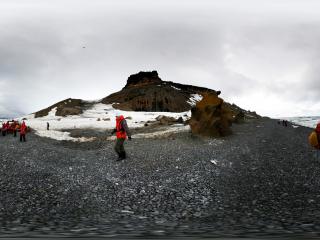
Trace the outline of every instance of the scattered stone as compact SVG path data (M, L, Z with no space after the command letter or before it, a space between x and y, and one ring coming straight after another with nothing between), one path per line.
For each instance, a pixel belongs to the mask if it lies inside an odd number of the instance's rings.
M215 165L217 165L217 160L210 160L211 163Z

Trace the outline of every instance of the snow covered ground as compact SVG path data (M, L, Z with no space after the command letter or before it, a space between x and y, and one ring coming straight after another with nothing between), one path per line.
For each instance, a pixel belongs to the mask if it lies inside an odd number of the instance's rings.
M26 118L25 123L37 132L35 133L40 136L52 138L58 140L85 141L89 141L94 139L78 138L74 138L70 136L70 133L64 130L71 129L88 129L103 130L115 128L115 118L117 111L125 117L130 128L136 128L143 127L147 121L156 121L156 117L160 115L177 118L181 117L185 120L191 117L191 111L178 113L166 112L145 112L123 111L115 109L110 105L100 103L96 103L92 108L85 111L80 115L61 117L55 115L57 109L52 109L47 116L39 118L35 118L33 114L21 117L19 120ZM169 131L176 131L185 127L172 126ZM50 125L50 131L46 131L47 121ZM139 135L138 137L143 137Z
M141 133L133 135L134 138L150 138L163 137L168 136L173 133L177 133L182 131L186 131L190 130L190 126L189 125L179 124L174 124L176 125L172 125L160 130L154 132L146 133ZM114 136L110 136L112 137L108 137L107 140L114 140L117 138Z
M319 124L320 120L320 116L309 116L307 117L297 117L283 118L286 120L295 124L312 128L315 128L318 122Z

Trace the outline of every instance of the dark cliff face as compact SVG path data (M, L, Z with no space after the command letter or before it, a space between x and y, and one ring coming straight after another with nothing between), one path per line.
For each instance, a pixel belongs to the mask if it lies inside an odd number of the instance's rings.
M140 72L136 74L130 75L127 81L127 83L124 89L135 87L139 87L152 84L159 84L163 82L159 77L157 71L154 71L150 72Z
M85 110L91 108L94 103L112 104L114 108L127 111L167 112L183 112L191 110L194 106L195 102L190 99L196 94L203 96L208 94L216 96L220 95L220 91L217 91L206 88L187 85L161 80L156 70L151 72L141 72L132 75L128 78L126 86L120 91L110 95L98 102L87 102L80 99L67 99L35 113L35 117L42 117L48 115L49 111L56 107L57 109L56 116L79 115ZM249 112L244 110L233 104L224 103L231 111L235 117L238 113L243 112L245 116L254 118L259 117L255 112Z
M116 108L123 110L132 111L168 112L182 112L190 110L192 107L190 100L193 94L202 94L208 92L218 95L220 93L210 89L175 83L161 80L156 71L150 72L140 72L137 74L132 75L128 78L126 86L122 90L107 97L102 100L102 103L111 104Z

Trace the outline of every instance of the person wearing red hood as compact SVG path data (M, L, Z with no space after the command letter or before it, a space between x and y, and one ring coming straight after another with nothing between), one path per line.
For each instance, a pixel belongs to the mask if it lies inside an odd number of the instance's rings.
M10 125L9 121L7 121L6 126L6 134L8 134L9 133Z
M124 143L128 136L129 141L130 139L131 141L131 134L126 121L124 117L118 113L116 113L116 127L113 131L113 133L116 133L117 140L114 148L116 152L118 155L118 161L125 159L126 159L126 153L124 147Z
M5 136L7 131L6 128L6 123L3 123L2 126L1 133L2 131L2 136Z
M320 139L320 122L319 122L316 127L315 130L316 134L317 132L318 141L319 143Z
M26 137L27 127L24 121L23 121L20 128L20 142L22 142L22 139L25 143L26 141Z

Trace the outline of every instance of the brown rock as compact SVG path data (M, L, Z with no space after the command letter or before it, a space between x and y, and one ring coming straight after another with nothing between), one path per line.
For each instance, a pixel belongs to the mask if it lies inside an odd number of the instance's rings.
M233 113L229 107L225 105L223 99L219 98L217 94L205 94L202 100L195 105L197 106L192 109L192 115L189 124L191 128L193 134L205 136L211 136L216 137L225 136L231 134L231 129L230 129L233 119Z

